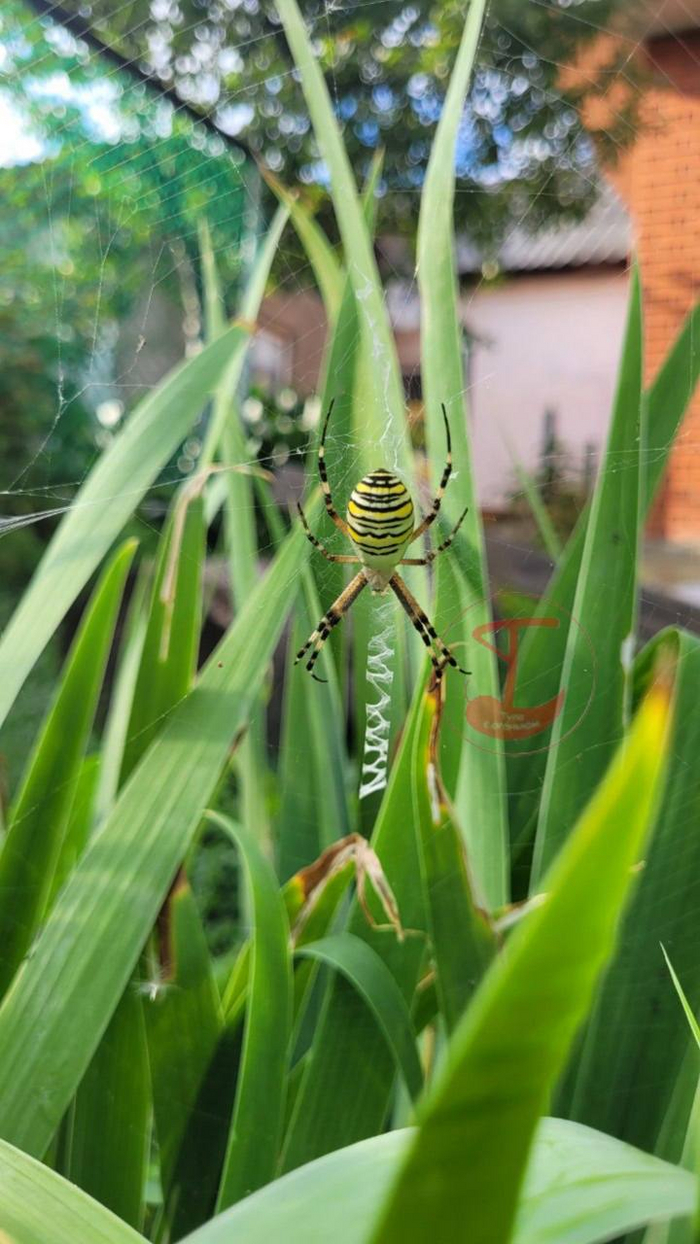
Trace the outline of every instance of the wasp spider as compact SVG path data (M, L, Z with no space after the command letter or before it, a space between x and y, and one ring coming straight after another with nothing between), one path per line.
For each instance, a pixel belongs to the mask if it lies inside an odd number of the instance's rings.
M450 545L466 514L466 508L449 536L440 546L421 558L403 558L405 550L430 527L439 513L444 492L452 471L451 438L445 407L442 406L447 442L446 465L430 512L414 528L414 506L407 487L394 475L383 467L373 471L358 482L352 492L345 521L334 509L325 463L325 438L333 406L331 401L324 423L318 454L318 466L327 513L333 522L356 546L359 556L331 554L311 532L301 505L298 509L308 540L331 562L361 565L361 569L327 611L296 657L295 665L312 649L306 668L315 679L314 665L330 632L352 605L367 585L373 593L383 594L391 587L429 652L436 678L440 680L447 664L467 674L460 666L395 569L400 565L428 565Z

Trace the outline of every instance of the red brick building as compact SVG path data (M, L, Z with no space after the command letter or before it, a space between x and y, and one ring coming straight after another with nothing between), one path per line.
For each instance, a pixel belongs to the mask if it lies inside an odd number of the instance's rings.
M700 296L700 0L667 0L665 4L640 5L640 14L655 14L639 31L638 47L633 39L629 47L644 78L637 137L608 175L630 211L643 282L645 325L645 365L647 382L656 372L687 313ZM700 544L700 390L694 395L671 458L650 524L650 534L676 543ZM607 116L622 103L628 86L618 74L586 119L592 133L605 126ZM603 62L611 41L602 41L588 63Z

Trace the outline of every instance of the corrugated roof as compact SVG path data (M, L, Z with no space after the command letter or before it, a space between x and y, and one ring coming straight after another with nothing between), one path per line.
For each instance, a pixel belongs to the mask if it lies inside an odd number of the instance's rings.
M507 235L497 256L500 268L506 272L549 270L572 266L581 266L623 262L629 254L632 244L632 223L622 200L608 183L602 183L598 199L585 218L577 223L554 226L543 230L535 235L529 234L524 228L517 226ZM460 274L481 273L485 259L492 258L463 238L457 245L457 261Z

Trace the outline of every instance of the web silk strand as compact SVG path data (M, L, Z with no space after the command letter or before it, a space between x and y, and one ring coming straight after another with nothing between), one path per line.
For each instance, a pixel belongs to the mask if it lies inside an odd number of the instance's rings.
M386 788L390 731L389 710L393 680L392 649L391 645L394 634L394 616L393 601L388 597L377 604L375 621L378 629L369 639L366 672L368 691L366 706L366 723L362 769L362 778L359 795L361 799Z

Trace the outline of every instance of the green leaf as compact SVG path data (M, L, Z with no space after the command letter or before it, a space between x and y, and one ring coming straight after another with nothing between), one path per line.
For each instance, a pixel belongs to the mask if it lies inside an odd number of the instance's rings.
M348 764L343 737L343 713L334 664L328 653L320 658L326 685L314 684L310 689L308 674L302 665L294 666L294 655L316 625L323 612L315 589L312 575L308 567L304 572L294 625L290 632L286 661L282 733L280 752L280 811L277 819L278 843L277 847L278 871L283 881L311 862L334 840L350 833L350 819L345 788ZM299 739L306 740L307 756L305 764L299 764Z
M48 1239L53 1244L138 1244L146 1244L143 1237L75 1186L21 1151L0 1140L0 1231L3 1244L47 1244Z
M294 192L290 191L269 171L264 171L265 180L280 202L286 208L311 265L322 297L329 323L334 325L339 313L344 291L344 275L340 264L324 232Z
M173 1187L178 1156L185 1131L191 1124L199 1092L221 1035L223 1018L209 953L195 901L186 878L181 876L169 900L169 954L172 958L172 978L153 990L144 1005L153 1094L153 1104L163 1190L167 1205L171 1194L177 1200L188 1191L182 1185L192 1169L177 1170L177 1183Z
M356 989L371 1011L394 1057L397 1068L403 1076L408 1091L415 1100L422 1088L423 1077L410 1015L402 994L385 963L365 941L347 932L333 935L296 949L295 955L320 960L345 976Z
M281 1138L292 1013L292 979L287 916L274 873L252 838L223 815L210 812L208 818L230 835L239 847L247 873L254 927L243 1048L234 1109L217 1203L217 1211L226 1208L274 1178Z
M400 467L409 479L411 471L404 416L404 400L395 345L370 239L351 166L344 147L330 96L302 18L296 0L279 0L277 8L299 75L319 148L329 170L332 199L345 253L347 270L357 299L360 328L372 362L366 393L368 406L363 413L363 421L371 433L363 447L363 453L381 444L386 458Z
M247 334L235 342L225 367L220 370L213 382L214 401L198 463L199 470L209 468L220 446L223 431L229 423L234 423L234 431L238 430L238 419L231 419L231 405L242 375L250 340ZM286 209L280 208L273 219L254 263L240 302L239 315L242 323L251 327L257 318L269 276L270 269L288 218ZM228 333L214 256L207 228L205 223L200 234L205 302L207 307L207 337L209 350ZM244 457L239 457L235 461L244 461ZM239 431L238 442L242 439Z
M448 1032L453 1029L495 952L495 939L483 909L478 908L462 840L456 827L438 767L438 738L440 726L440 691L433 688L426 693L422 715L414 738L411 779L414 827L417 837L441 1014Z
M151 577L151 568L142 562L130 599L119 648L117 663L100 749L100 769L93 814L95 825L99 825L113 806L117 794L135 687L138 675L148 619L146 607Z
M167 526L159 545L158 565L152 591L147 623L124 748L121 776L122 786L164 724L170 712L190 690L196 667L202 616L202 578L205 550L204 539L203 504L200 497L188 502L187 493L181 490L174 500Z
M644 1223L688 1213L693 1208L694 1178L688 1173L588 1128L559 1119L543 1119L538 1129L520 1203L513 1244L602 1244ZM411 1144L413 1133L408 1129L378 1136L326 1155L275 1182L189 1236L182 1244L269 1244L270 1240L284 1239L285 1244L366 1244L374 1218L396 1169ZM446 1239L455 1240L460 1234L451 1233Z
M349 983L337 975L333 979L296 1098L285 1143L283 1168L289 1170L334 1149L377 1132L385 1125L395 1076L394 1063L383 1036L374 1026L368 1031L366 1005ZM354 904L348 920L348 931L370 944L394 977L407 1005L413 998L426 943L416 933L425 931L426 922L416 835L406 830L412 823L411 771L414 739L423 713L423 686L417 686L412 710L406 723L377 820L372 843L395 897L403 926L413 934L400 943L394 933L371 928L358 903ZM380 923L384 915L372 904L373 917Z
M134 1227L142 1228L147 1160L149 1151L151 1114L150 1076L141 997L133 983L122 997L76 1095L69 1117L66 1161L62 1171L71 1181Z
M502 957L494 963L457 1029L419 1115L421 1127L411 1144L371 1239L375 1244L424 1242L427 1234L448 1241L459 1224L468 1222L470 1244L507 1244L511 1237L519 1192L534 1132L577 1029L591 1001L594 985L613 947L617 920L632 877L632 868L642 850L662 775L668 713L668 690L659 684L651 691L639 713L630 736L545 880L546 899L513 930Z
M549 1118L541 1121L530 1160L517 1216L513 1244L593 1244L618 1238L646 1223L686 1215L692 1207L695 1195L693 1178L686 1172L604 1134L565 1120Z
M135 541L128 541L113 558L97 585L74 642L52 706L42 728L10 818L0 860L0 995L6 990L41 921L52 887L93 721L126 576L136 548Z
M65 1171L73 1180L136 1227L142 1224L146 1161L150 1142L151 1086L139 971L129 984L99 1044L77 1094L71 1117L70 1159ZM168 523L159 543L159 557L123 753L121 784L137 765L172 710L190 690L196 666L202 612L201 585L204 550L203 504L200 497L191 500L186 483L174 499ZM171 914L166 905L165 918Z
M700 330L700 300L686 317L680 331L647 392L647 448L642 493L644 512L648 513L664 471L676 437L700 376L700 349L698 345Z
M81 766L76 783L74 798L55 872L48 907L52 906L57 894L85 849L93 826L96 794L101 772L100 753L86 756Z
M680 332L645 397L647 412L647 451L642 456L641 516L646 517L700 373L700 350L696 347L700 328L700 307L699 303L688 315ZM527 703L546 703L558 693L569 629L567 617L572 612L585 541L589 514L587 509L582 515L565 549L540 605L533 611L536 618L557 617L559 625L557 630L531 628L519 646L518 685L527 690ZM527 756L514 756L509 763L509 787L513 793L512 820L515 836L532 839L548 751L543 748Z
M161 385L140 402L126 424L92 469L58 528L0 643L0 723L4 720L28 674L48 640L146 492L188 432L223 371L236 344L247 335L247 328L235 323L222 336L191 359L178 366Z
M550 514L544 501L537 481L524 465L516 453L514 447L509 445L509 450L514 466L515 472L536 524L541 541L549 557L556 563L562 552L561 541L552 521Z
M696 830L700 790L698 698L700 691L700 641L687 633L664 632L638 657L639 669L653 668L655 655L668 649L676 656L678 672L666 778L644 866L621 929L619 948L607 972L577 1056L559 1100L560 1109L575 1118L649 1150L655 1149L687 1045L687 1027L668 978L661 946L667 946L693 1009L700 1008L700 966L697 953L697 878L700 867L700 840Z
M248 345L245 341L232 358L216 390L209 424L200 458L200 468L207 468L217 455L224 470L226 482L225 527L225 544L229 570L229 585L234 609L239 611L259 577L254 497L251 478L246 472L249 455L237 400ZM236 759L240 774L243 823L263 841L269 838L268 821L264 793L265 775L264 726L261 711L253 715ZM241 304L241 315L247 320L257 319L271 268L288 216L287 208L281 207L276 213L253 267ZM209 308L208 336L215 339L224 331L225 323L215 260L207 232L203 230L202 251L206 300Z
M469 643L458 659L473 672L469 685L481 695L499 696L495 655L483 645L470 643L473 628L491 621L482 521L473 473L464 404L463 336L458 309L457 280L454 261L454 232L455 152L485 7L484 0L471 0L457 57L434 140L422 193L418 232L418 279L421 303L421 365L426 407L426 419L433 483L436 488L446 451L442 405L447 411L454 448L455 475L445 492L444 509L451 527L468 506L463 539L458 537L450 552L459 580L460 597L452 602L451 624L457 624L451 636ZM464 827L471 868L490 908L498 908L508 901L508 844L503 757L495 740L490 748L464 747L455 801L458 821Z
M561 676L564 703L553 724L541 797L530 888L538 888L542 872L549 865L605 771L624 730L629 713L631 652L636 622L636 570L641 517L640 485L644 429L641 407L642 348L641 294L639 276L635 269L632 280L626 336L609 438L594 494L572 612L577 624L569 628Z
M251 712L285 618L309 546L298 529L286 541L274 563L206 665L193 692L180 703L123 790L113 810L62 891L29 960L19 972L0 1009L0 1134L28 1151L42 1155L71 1099L120 997L230 751L231 743Z

